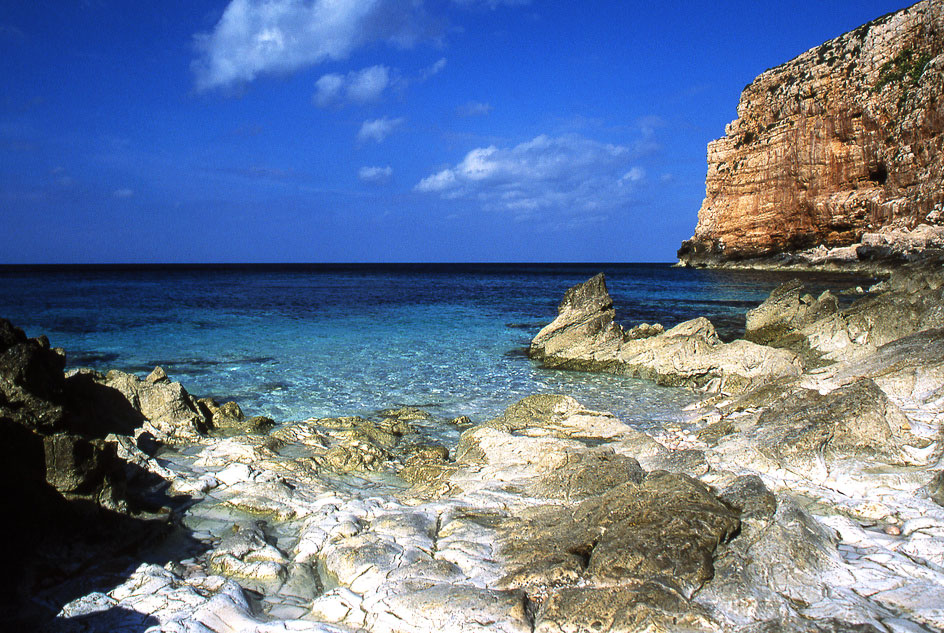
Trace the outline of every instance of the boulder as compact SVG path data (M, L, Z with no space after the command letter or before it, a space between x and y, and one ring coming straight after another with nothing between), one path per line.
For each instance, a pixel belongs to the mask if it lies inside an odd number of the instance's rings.
M711 391L739 392L764 381L799 375L801 367L798 357L792 352L741 340L726 344L720 340L712 324L706 319L700 318L685 322L666 331L661 325L642 324L625 332L614 320L615 314L602 273L568 290L558 309L558 317L538 333L531 343L529 355L549 367L590 371L608 371L652 380L660 384L695 387Z
M530 593L545 594L553 586L584 584L623 584L633 580L658 582L688 597L713 576L712 558L717 547L735 535L740 525L737 512L722 502L703 484L687 476L654 471L640 482L630 481L580 502L574 507L543 506L529 512L520 525L510 525L501 542L500 554L512 570L502 581L502 586L527 588Z
M838 312L838 300L827 290L816 299L806 292L802 283L797 279L776 288L761 305L747 312L745 334L745 339L759 344L790 348L799 352L806 351L809 347L806 336L802 332L807 326Z
M658 335L643 339L626 341L619 350L618 361L622 373L652 380L660 384L675 386L689 386L709 391L740 392L767 381L800 375L801 367L798 357L792 352L740 340L724 343L719 338L712 324L706 318L698 318L681 324Z
M745 338L758 343L791 349L803 355L806 361L816 364L864 357L883 345L918 332L944 326L944 277L937 267L906 267L896 271L877 290L882 290L864 298L839 311L837 299L827 291L815 300L796 279L773 291L766 301L757 308L748 312Z
M751 436L756 448L786 468L807 473L814 473L824 466L828 468L838 460L853 458L883 461L887 463L902 463L907 458L901 447L911 439L907 419L872 380L862 379L824 395L812 390L803 390L789 394L762 412Z
M64 400L64 374L65 356L58 351L51 349L46 339L28 339L23 332L5 320L0 319L0 338L2 342L0 356L0 414L18 423L42 433L48 433L63 429L67 425L66 414L63 408Z

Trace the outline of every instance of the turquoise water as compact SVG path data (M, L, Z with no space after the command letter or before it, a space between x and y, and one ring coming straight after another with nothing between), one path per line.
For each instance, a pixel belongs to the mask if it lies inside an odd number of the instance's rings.
M733 338L743 330L743 315L775 287L797 274L677 269L666 265L409 265L0 268L0 314L32 335L46 334L54 346L66 348L70 367L113 368L145 374L158 364L195 394L236 400L249 415L262 414L281 421L342 414L362 414L397 405L416 405L445 418L464 414L482 422L528 394L546 392L568 393L590 407L608 410L645 429L679 417L679 409L694 398L688 390L665 388L625 377L546 370L524 357L523 350L540 328L554 318L565 289L603 270L621 323L659 322L668 327L696 316L709 316L725 338ZM813 287L839 289L864 282L850 277L805 275Z

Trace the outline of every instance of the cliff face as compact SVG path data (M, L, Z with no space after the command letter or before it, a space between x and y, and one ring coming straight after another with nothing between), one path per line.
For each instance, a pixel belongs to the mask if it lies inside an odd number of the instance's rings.
M692 266L803 251L815 247L843 247L863 242L874 246L882 241L876 235L944 225L944 24L944 0L926 0L901 11L884 16L809 51L787 63L765 72L744 89L737 110L738 118L726 127L725 136L709 144L706 192L694 236L679 249L679 260ZM944 235L944 229L933 228L932 235Z

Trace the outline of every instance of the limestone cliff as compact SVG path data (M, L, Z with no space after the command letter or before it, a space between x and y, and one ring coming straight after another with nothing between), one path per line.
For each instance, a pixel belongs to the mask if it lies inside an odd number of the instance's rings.
M744 89L737 110L738 118L727 126L724 137L708 144L706 192L693 238L684 242L678 254L682 264L708 265L818 248L821 255L829 248L841 259L864 258L888 245L920 248L944 244L944 40L944 0L925 0L899 12L886 15L806 52L791 61L763 73Z

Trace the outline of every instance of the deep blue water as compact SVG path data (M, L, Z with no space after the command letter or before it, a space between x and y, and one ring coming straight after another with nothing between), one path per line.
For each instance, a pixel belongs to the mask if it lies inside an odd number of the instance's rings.
M318 416L365 413L397 405L418 405L440 416L468 415L480 422L523 396L541 392L569 393L591 407L609 410L644 428L678 417L680 408L694 399L687 390L665 388L625 377L545 370L525 358L522 352L537 331L556 316L556 307L567 288L603 270L621 323L659 322L668 327L697 316L708 316L726 339L742 333L745 311L761 302L776 285L799 275L816 288L840 289L865 282L851 277L739 271L707 271L638 264L504 265L346 265L151 267L0 267L0 314L32 335L47 334L53 345L66 348L70 367L113 368L145 374L158 364L195 394L237 400L249 415L264 414L281 421Z

